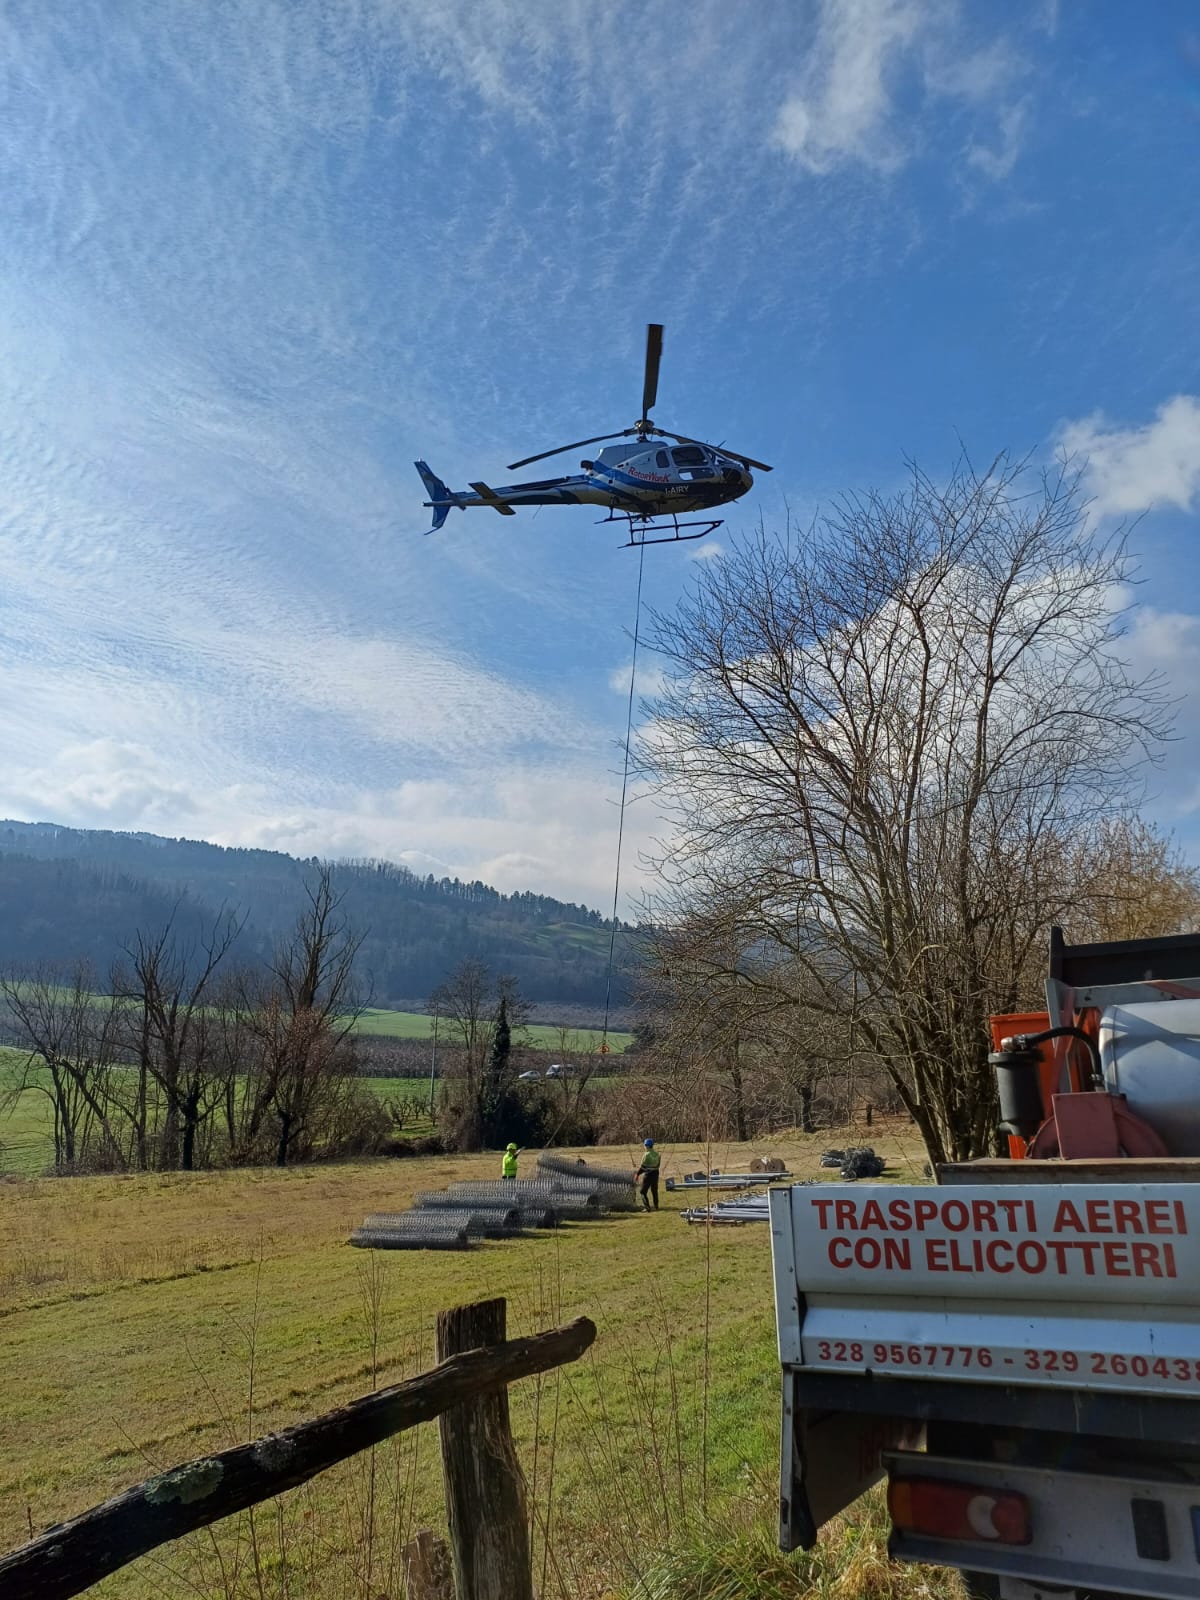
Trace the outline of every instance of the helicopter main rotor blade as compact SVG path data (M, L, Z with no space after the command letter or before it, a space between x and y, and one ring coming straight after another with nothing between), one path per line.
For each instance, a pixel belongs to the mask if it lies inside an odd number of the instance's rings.
M651 323L647 325L646 351L642 405L640 416L644 422L656 402L659 371L663 346L663 325Z
M740 462L749 467L768 472L774 470L771 466L732 449L724 445L714 445L694 437L681 435L655 425L652 431L677 442L701 445Z
M578 448L595 443L623 437L638 431L638 428L628 428L619 431L574 442L537 454L509 464L507 470L516 470L537 461Z

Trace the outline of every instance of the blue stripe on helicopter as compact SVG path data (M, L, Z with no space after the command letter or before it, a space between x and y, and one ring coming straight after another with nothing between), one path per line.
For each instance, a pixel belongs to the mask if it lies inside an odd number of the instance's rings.
M624 485L650 492L659 492L672 486L671 482L652 481L635 475L606 463L594 462L591 469L594 474L605 476Z
M593 462L592 474L609 478L614 484L613 492L619 494L626 487L663 500L682 498L694 499L703 503L711 500L719 504L729 497L723 492L724 486L717 478L690 480L650 481L605 463Z

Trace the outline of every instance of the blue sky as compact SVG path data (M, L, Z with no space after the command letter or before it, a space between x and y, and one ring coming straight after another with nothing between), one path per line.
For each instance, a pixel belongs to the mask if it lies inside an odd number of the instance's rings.
M668 8L578 0L8 0L0 30L0 815L178 834L313 854L370 854L602 904L610 897L636 560L587 508L457 515L432 539L412 461L422 455L448 482L507 481L506 460L636 418L645 322L667 324L658 417L776 464L729 516L729 529L809 514L841 489L897 483L907 455L940 473L963 442L977 459L1001 449L1086 458L1097 517L1135 516L1144 577L1130 651L1187 693L1200 678L1200 12L1186 0L1025 0L982 6L943 0L762 0ZM1200 855L1200 702L1186 701L1154 798L1155 814ZM724 529L710 546L647 553L646 598L666 606L689 581L696 555L719 559ZM631 856L656 832L644 799L629 814Z

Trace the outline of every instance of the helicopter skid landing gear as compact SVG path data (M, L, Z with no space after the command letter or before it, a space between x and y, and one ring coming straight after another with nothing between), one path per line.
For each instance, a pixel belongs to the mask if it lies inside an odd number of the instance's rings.
M625 546L629 548L702 539L723 525L723 519L711 519L692 521L681 521L677 516L671 515L669 522L665 524L646 518L637 518L616 512L600 522L626 521L629 537Z

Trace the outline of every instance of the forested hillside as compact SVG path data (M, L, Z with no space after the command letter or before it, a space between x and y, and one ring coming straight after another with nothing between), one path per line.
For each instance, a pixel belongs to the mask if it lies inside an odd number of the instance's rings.
M267 850L225 848L196 841L6 821L0 823L0 967L85 956L103 973L137 929L159 929L174 912L181 933L199 931L223 907L246 917L238 949L243 960L260 959L299 911L303 883L314 864ZM593 1006L603 1004L610 926L601 913L529 892L505 895L482 883L417 876L402 866L373 860L338 863L334 877L351 925L366 934L359 964L376 1005L419 1001L464 957L479 957L497 970L514 975L531 1001ZM621 976L614 979L614 1000L626 999ZM617 941L620 952L629 937L624 930Z

